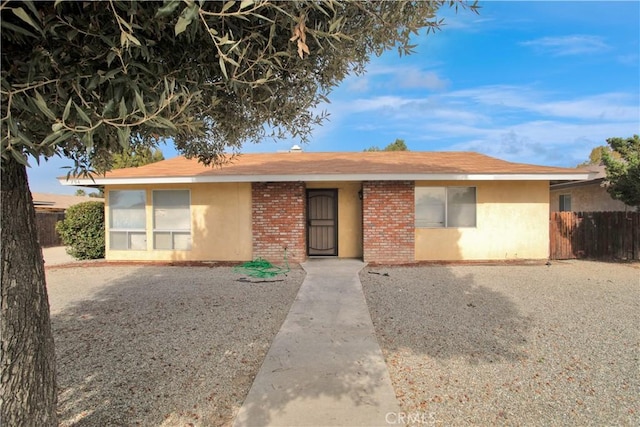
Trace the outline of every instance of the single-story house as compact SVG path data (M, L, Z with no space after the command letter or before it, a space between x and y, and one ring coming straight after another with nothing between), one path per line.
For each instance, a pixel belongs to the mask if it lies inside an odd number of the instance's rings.
M565 211L576 212L617 211L633 211L636 209L628 205L621 201L613 199L607 191L606 176L605 166L590 166L583 169L587 172L592 173L590 179L578 181L560 182L552 182L550 186L550 208L551 212Z
M286 152L265 154L244 154L220 167L205 167L194 160L178 157L136 168L118 169L92 179L59 179L63 185L104 185L106 197L106 256L107 260L244 261L260 257L282 263L285 250L290 261L302 261L308 257L331 256L362 259L367 262L402 263L437 261L547 259L549 254L549 182L553 180L583 180L589 177L588 173L572 169L513 163L471 152L337 152L331 153Z
M34 207L37 212L57 212L64 213L69 207L83 202L92 201L99 201L104 202L104 198L90 198L86 196L65 195L33 192L32 195L33 203Z

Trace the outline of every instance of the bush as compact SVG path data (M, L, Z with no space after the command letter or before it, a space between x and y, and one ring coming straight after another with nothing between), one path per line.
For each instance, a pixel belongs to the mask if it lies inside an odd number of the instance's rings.
M104 202L89 201L74 205L67 209L65 215L65 219L56 223L56 229L62 240L63 244L67 246L67 253L76 258L82 260L103 258L105 254L105 229Z

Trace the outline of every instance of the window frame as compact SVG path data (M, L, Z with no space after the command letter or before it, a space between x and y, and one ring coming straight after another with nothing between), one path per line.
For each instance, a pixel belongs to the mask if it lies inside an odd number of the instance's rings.
M121 250L125 251L138 250L147 250L147 237L146 222L147 194L146 190L135 189L137 190L122 189L120 190L111 190L108 192L109 212L109 250ZM112 200L114 193L126 193L124 192L135 193L142 193L144 206L142 209L144 221L144 228L131 228L113 227L113 221L114 217L113 213L114 207ZM126 248L115 248L113 247L115 239L113 237L114 234L124 234L126 241ZM135 247L132 244L132 236L144 236L144 248Z
M558 208L560 212L572 212L572 195L567 193L568 194L560 194L559 197L559 204ZM567 210L567 198L568 200L568 205L569 205Z
M416 186L414 189L414 206L415 214L414 227L417 229L439 229L448 228L452 229L457 228L477 228L478 219L477 221L478 190L476 186ZM444 224L441 226L418 226L417 223L418 218L417 211L417 190L421 188L438 189L444 189ZM465 226L453 225L449 225L449 189L453 188L474 189L474 225Z
M191 189L162 189L152 190L151 202L152 224L151 230L153 242L153 250L158 251L190 251L193 247L192 222L191 201ZM189 229L179 228L157 228L156 221L156 204L155 195L160 192L187 192L188 197L187 204ZM157 248L157 235L169 233L171 248ZM176 249L175 238L176 235L188 235L188 247L183 249Z

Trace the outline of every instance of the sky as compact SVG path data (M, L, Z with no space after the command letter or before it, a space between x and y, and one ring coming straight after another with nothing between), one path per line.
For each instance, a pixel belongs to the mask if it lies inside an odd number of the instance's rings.
M330 103L318 107L329 114L329 120L316 129L307 144L292 139L244 145L242 153L286 151L296 143L309 152L360 151L373 146L383 147L399 138L404 140L411 151L475 151L509 161L555 166L573 167L587 159L592 148L605 144L609 137L629 137L640 132L640 1L483 1L478 14L465 10L440 9L438 16L444 18L445 25L435 34L417 36L415 54L401 57L394 50L372 59L365 74L347 77L329 96ZM31 191L73 195L77 187L63 187L54 177L67 174L61 167L72 165L68 159L55 158L37 165L32 159L29 174ZM165 159L178 155L172 147L163 146Z

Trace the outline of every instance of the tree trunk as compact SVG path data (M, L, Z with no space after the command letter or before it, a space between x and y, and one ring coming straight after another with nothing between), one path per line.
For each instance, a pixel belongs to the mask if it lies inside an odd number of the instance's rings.
M2 161L0 237L2 246L1 260L1 308L2 320L0 328L1 349L0 362L1 373L0 390L0 419L4 426L57 426L56 402L55 356L42 252L38 242L35 224L35 213L29 188L25 166L10 158Z

